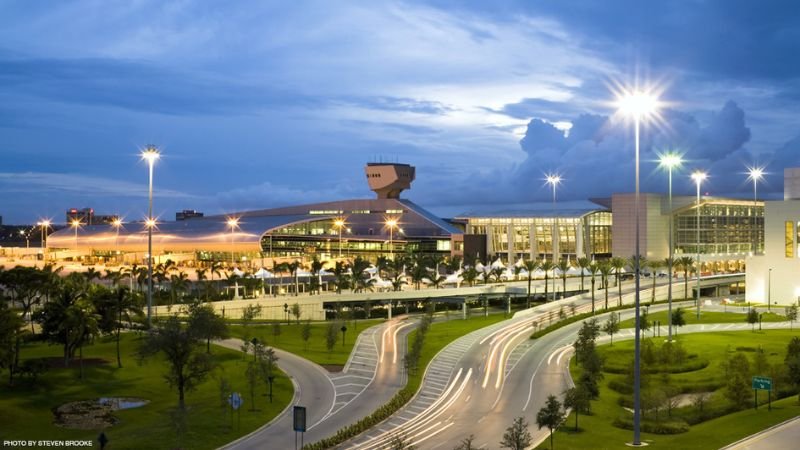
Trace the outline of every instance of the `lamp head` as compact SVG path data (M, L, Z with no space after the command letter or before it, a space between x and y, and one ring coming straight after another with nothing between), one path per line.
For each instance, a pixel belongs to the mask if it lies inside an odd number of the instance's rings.
M692 180L694 180L696 184L700 184L707 178L707 174L704 172L698 170L698 171L693 172L691 175Z
M120 218L115 218L112 222L112 226L117 227L115 228L120 228L123 222L122 221Z
M145 225L146 227L151 229L156 227L157 223L155 219L151 218L150 218L145 221Z
M748 170L748 175L749 173L748 179L752 180L756 182L760 181L763 177L765 173L763 167L749 167Z
M227 224L232 230L238 227L239 219L238 217L229 217L227 220Z
M661 155L659 159L659 164L663 167L670 169L680 167L683 161L680 155L675 153L666 153L668 154Z
M81 221L77 219L73 219L71 222L71 226L75 228L81 227L79 226L82 225Z
M157 160L160 159L160 153L157 147L153 145L149 145L142 151L141 155L142 159L146 161L151 165Z
M398 222L397 219L393 218L390 218L385 221L386 226L392 229L397 227L398 226Z
M338 218L336 219L335 219L333 223L335 227L339 228L340 229L344 227L345 223L344 219Z
M641 119L656 113L660 105L658 97L651 92L640 90L623 90L618 97L616 104L618 111L627 116L638 119Z
M554 187L561 183L561 179L560 175L556 174L547 174L545 179L547 183L553 186Z

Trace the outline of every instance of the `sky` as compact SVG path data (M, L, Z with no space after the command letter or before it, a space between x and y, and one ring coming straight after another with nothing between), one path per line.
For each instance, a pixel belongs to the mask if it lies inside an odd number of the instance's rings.
M147 207L147 168L138 153L147 144L159 145L164 155L155 167L155 213L169 221L179 209L197 209L208 214L370 196L362 170L365 162L398 161L417 166L417 180L405 196L443 216L490 207L548 201L552 194L544 182L545 173L562 174L557 199L565 203L634 190L633 125L616 111L615 94L622 87L638 86L658 92L662 105L659 116L643 124L641 140L642 191L666 192L666 176L656 163L659 153L679 151L686 161L673 182L676 195L695 192L688 173L699 168L709 172L703 193L753 198L746 167L766 166L767 175L758 186L759 197L781 198L784 167L800 167L800 7L791 1L692 0L665 2L570 0L566 1L348 1L125 1L91 0L33 2L0 0L0 213L5 223L31 223L46 217L62 222L67 208L90 206L100 213L121 214L129 221L143 218Z

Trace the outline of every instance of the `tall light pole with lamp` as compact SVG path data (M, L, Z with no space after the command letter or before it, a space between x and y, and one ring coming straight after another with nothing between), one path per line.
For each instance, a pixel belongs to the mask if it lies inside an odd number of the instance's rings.
M338 256L340 260L342 257L342 231L345 225L345 220L342 218L338 218L333 221L334 226L338 229L338 236L339 240L338 245Z
M153 178L154 164L160 157L160 153L157 147L149 144L141 154L141 158L147 162L149 170L148 209L148 214L146 222L148 233L148 252L147 256L148 268L148 282L147 305L147 327L150 328L152 324L152 316L153 274L152 235L155 224L155 220L153 217Z
M560 175L556 174L548 174L545 179L546 183L552 185L553 211L553 225L551 233L552 263L553 262L554 267L557 262L557 244L556 239L558 223L556 212L556 187L561 181ZM553 269L552 285L553 297L554 301L556 298L556 282L555 269Z
M698 170L693 172L691 176L696 185L696 255L697 259L696 280L696 316L698 320L700 317L700 274L701 270L700 249L700 210L701 206L700 201L700 190L702 182L707 178L707 173Z
M37 224L40 226L41 232L41 237L40 241L41 245L43 258L46 262L47 258L46 253L46 232L51 225L51 221L47 219L44 219Z
M751 224L751 228L753 236L752 243L752 250L751 255L755 255L757 252L758 232L755 223L757 204L757 187L758 181L762 179L764 175L763 167L750 167L748 171L748 179L753 181L754 204L753 205L753 223Z
M640 225L639 221L640 215L639 201L640 193L639 181L640 139L640 128L641 122L655 115L659 106L659 101L655 93L638 89L623 89L617 100L618 111L624 115L633 119L634 123L635 151L635 203L634 207L635 225L635 252L634 256L635 288L635 328L634 369L634 395L633 446L640 446L641 409L640 392L641 385L640 362L640 247Z
M670 214L668 230L669 235L668 238L668 272L669 276L668 291L668 341L672 342L672 293L674 248L673 241L673 224L672 211L673 207L672 196L672 181L673 169L680 167L682 160L679 154L668 153L661 156L659 161L661 166L667 169L668 173L668 206Z
M120 253L119 248L118 240L119 238L119 231L123 224L123 220L118 217L112 221L112 225L115 229L115 259L118 259Z
M385 222L386 227L388 227L389 231L389 241L390 259L394 260L393 259L393 230L398 227L398 220L395 218L388 218Z
M231 243L231 264L233 267L235 263L234 258L234 250L233 246L234 242L234 232L238 227L239 222L239 218L235 217L229 217L227 220L227 225L230 229Z
M78 230L82 223L79 219L73 219L70 224L71 228L72 226L74 230L74 235L75 247L76 255L77 257L78 247Z

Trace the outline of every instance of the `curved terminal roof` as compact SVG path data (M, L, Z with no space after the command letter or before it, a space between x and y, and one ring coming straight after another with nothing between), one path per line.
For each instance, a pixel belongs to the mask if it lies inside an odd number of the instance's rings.
M366 200L349 200L303 205L189 219L182 221L159 223L153 233L154 253L160 251L260 251L262 237L268 234L280 235L282 229L290 225L316 221L343 218L346 223L348 239L381 240L388 239L389 230L383 225L388 218L397 218L399 229L393 230L395 239L434 238L447 238L461 231L410 201L398 199L370 199ZM77 232L71 227L59 230L48 236L47 247L65 249L85 249L132 252L146 252L148 232L142 222L123 224L119 231L111 225L95 225L80 227ZM238 217L238 227L232 231L227 222L229 217ZM317 235L304 235L309 238L332 238L329 234Z

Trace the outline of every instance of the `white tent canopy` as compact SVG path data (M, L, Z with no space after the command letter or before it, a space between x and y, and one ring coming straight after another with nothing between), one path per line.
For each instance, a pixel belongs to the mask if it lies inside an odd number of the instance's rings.
M258 271L253 274L253 277L261 279L271 278L275 275L271 272L262 267Z

